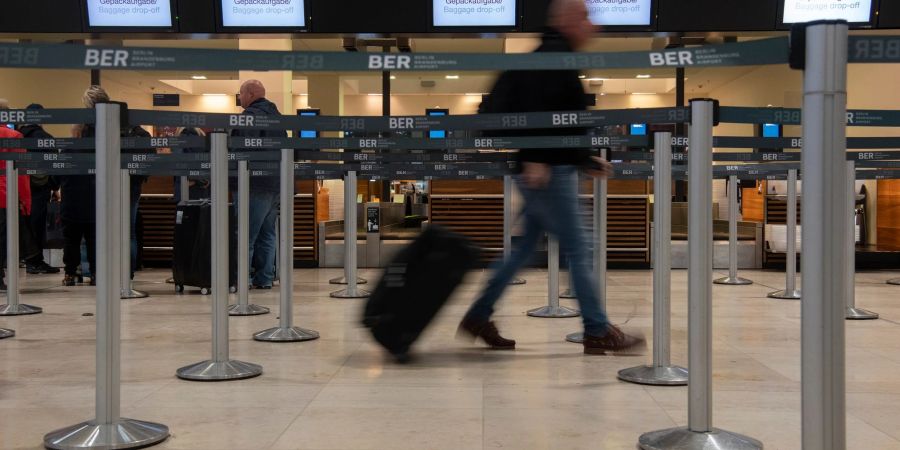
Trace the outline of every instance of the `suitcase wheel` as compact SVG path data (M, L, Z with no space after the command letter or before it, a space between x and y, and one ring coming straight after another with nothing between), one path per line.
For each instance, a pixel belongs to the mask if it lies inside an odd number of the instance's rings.
M208 295L210 294L210 290L211 289L203 287L205 288L201 288L201 294L204 295Z
M176 293L183 293L184 291L184 286L182 285L175 285L175 289Z
M235 293L237 292L237 288L236 286L232 286L229 288L229 292L231 293Z

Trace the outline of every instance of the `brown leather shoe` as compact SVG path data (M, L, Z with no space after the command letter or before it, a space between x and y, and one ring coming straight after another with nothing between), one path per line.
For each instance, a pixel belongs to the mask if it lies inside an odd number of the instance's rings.
M457 336L465 334L475 339L481 338L491 349L498 350L511 350L515 349L516 341L504 338L500 335L495 323L490 321L484 322L477 322L465 319L460 324L458 329Z
M602 355L608 352L618 352L638 350L645 348L646 342L643 337L626 335L617 327L613 325L608 325L606 336L601 337L591 336L585 333L583 342L584 348L584 353L592 355Z

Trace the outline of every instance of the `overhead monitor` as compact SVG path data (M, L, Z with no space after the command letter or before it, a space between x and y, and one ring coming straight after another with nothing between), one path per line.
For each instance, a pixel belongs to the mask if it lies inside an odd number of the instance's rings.
M123 30L127 31L142 30L171 31L175 28L174 12L175 12L174 0L84 0L85 21L88 29L94 31L108 31Z
M426 109L426 116L445 116L449 115L449 109ZM429 130L429 139L446 139L446 130Z
M432 24L434 28L505 28L510 29L516 27L518 22L517 0L432 0Z
M819 20L844 20L852 24L863 25L871 25L873 21L873 0L781 0L783 7L779 9L780 17L780 25L785 26L797 23L804 23Z
M247 29L270 29L281 31L288 29L305 29L307 25L306 16L306 0L219 0L218 24L221 28L234 30Z
M630 135L635 136L643 136L647 135L647 124L632 124L630 127Z
M654 4L653 0L585 0L591 22L596 25L605 26L614 26L645 27L650 26L653 22L654 15L653 10Z
M304 117L312 117L320 115L320 109L314 109L298 109L297 112L299 116ZM300 138L319 138L319 132L312 130L302 130L298 133Z
M782 137L782 128L780 124L768 123L762 125L762 137L767 138L778 138Z

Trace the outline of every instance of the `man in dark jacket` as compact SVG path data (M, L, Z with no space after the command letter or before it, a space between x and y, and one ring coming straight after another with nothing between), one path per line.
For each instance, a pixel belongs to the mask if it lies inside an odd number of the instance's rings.
M276 248L276 223L280 202L280 190L279 177L250 177L250 197L249 214L250 218L249 245L250 267L253 274L252 284L255 289L270 289L274 281ZM265 98L266 90L259 80L248 80L241 85L239 96L241 105L244 109L243 114L256 115L280 115L276 105ZM234 130L231 136L248 137L287 137L286 131L281 130ZM237 204L238 208L245 206Z
M35 245L39 251L35 256L26 260L26 269L28 274L55 274L60 272L59 268L51 266L45 262L43 251L46 244L47 219L48 209L53 191L59 189L51 181L50 177L46 175L31 175L30 180L32 199L32 211L29 221ZM19 127L18 131L23 134L24 138L37 139L52 139L53 137L38 124L26 124ZM41 110L45 108L39 104L30 104L25 109Z
M518 270L526 263L545 232L557 238L563 255L569 262L575 292L579 302L584 326L584 353L594 354L631 349L643 343L643 339L626 335L610 323L599 301L598 290L592 275L588 246L582 232L576 186L578 171L582 170L593 176L606 176L609 170L608 162L591 156L588 149L530 149L518 153L520 172L516 180L525 201L523 212L525 223L525 235L508 260L501 261L485 290L472 306L460 324L460 332L482 340L493 349L514 349L516 342L502 337L494 323L490 321L495 305ZM502 74L481 109L481 113L514 113L552 111L586 111L585 92L576 71L516 71ZM573 52L587 42L593 31L584 0L553 0L548 15L551 31L545 34L537 52ZM584 134L586 129L531 130L517 135L551 135Z

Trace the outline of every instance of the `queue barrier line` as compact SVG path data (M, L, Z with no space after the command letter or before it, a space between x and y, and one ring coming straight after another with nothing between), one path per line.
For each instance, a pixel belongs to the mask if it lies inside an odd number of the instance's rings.
M86 69L159 71L182 70L231 71L235 70L316 72L416 71L554 70L611 69L681 67L718 67L787 64L789 60L789 40L783 37L672 50L591 53L478 54L466 53L415 53L407 54L274 51L93 46L62 44L10 43L0 44L0 68Z

